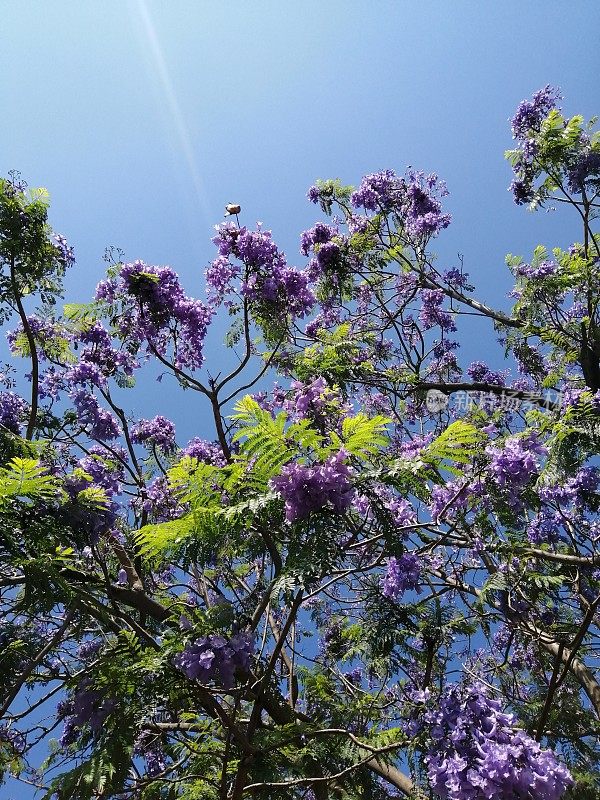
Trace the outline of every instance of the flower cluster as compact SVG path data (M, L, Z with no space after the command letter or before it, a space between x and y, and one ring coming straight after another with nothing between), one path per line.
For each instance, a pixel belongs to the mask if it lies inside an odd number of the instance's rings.
M430 730L431 742L426 760L429 780L435 793L444 800L552 800L558 800L573 782L568 770L559 762L552 751L544 749L524 731L519 728L513 715L502 712L500 702L490 698L486 687L478 682L467 687L449 686L436 708L425 712L424 721Z
M88 725L93 736L98 735L106 719L116 706L115 699L104 695L100 690L93 688L90 678L83 678L72 698L65 702L60 704L59 715L65 719L65 724L60 740L61 747L66 747L76 741L83 726Z
M232 688L235 682L235 674L237 670L247 672L250 667L251 658L254 648L254 642L252 636L248 633L242 631L227 639L219 635L213 635L205 636L188 645L181 654L176 657L174 663L190 680L198 680L205 684L212 681L226 688Z
M463 481L459 484L450 480L443 486L434 485L431 490L431 500L429 505L429 509L432 520L437 521L441 518L451 518L455 515L466 511L473 498L472 486L468 483Z
M200 301L186 296L181 286L177 275L172 268L150 266L140 261L122 265L118 278L101 281L96 288L95 300L112 304L120 302L123 307L116 320L121 336L133 343L146 343L149 351L165 356L171 344L173 349L173 361L177 368L199 369L203 362L203 345L213 313L212 309Z
M419 292L423 304L419 313L419 319L425 331L438 326L443 330L450 332L456 331L456 327L452 315L441 308L445 297L441 290L433 289L424 289Z
M363 208L373 211L393 212L401 221L406 232L413 240L422 240L435 235L450 224L451 215L442 213L441 198L448 193L444 185L435 174L428 175L408 169L405 177L401 178L391 169L369 175L363 178L359 187L351 196L350 201L354 208Z
M342 513L349 508L355 495L355 490L350 481L351 475L350 469L344 462L347 456L343 449L331 457L325 463L314 466L308 466L296 463L289 464L283 467L280 475L271 480L271 485L285 501L285 516L287 521L292 522L306 518L311 513L330 505L336 513Z
M41 321L31 316L29 323L36 338L41 359L45 360L52 354L54 362L62 357L64 348L70 344L79 350L77 363L51 364L40 376L40 397L46 397L57 400L62 390L80 387L93 387L106 388L109 377L125 378L131 375L140 365L136 358L125 349L117 349L113 347L111 336L101 323L97 322L74 334L68 333L51 321ZM9 343L13 352L18 351L23 333L18 329L9 334Z
M486 453L491 456L490 471L498 485L513 492L526 485L538 472L539 462L536 456L547 454L547 449L541 445L535 433L530 433L525 436L511 437L505 440L503 447L490 446L486 447Z
M88 660L96 657L102 649L103 643L101 639L89 639L82 643L77 650L77 657L83 660Z
M55 321L50 318L42 318L36 315L29 315L27 318L27 323L36 343L37 354L40 361L46 360L49 356L57 337L64 335L64 331ZM25 337L23 326L20 323L16 328L6 333L7 342L13 355L19 356L23 355L23 347L28 347Z
M517 276L535 280L556 274L558 267L556 263L552 260L545 260L535 266L524 263L520 264L514 269Z
M26 737L18 730L5 724L0 724L0 744L4 743L10 746L15 754L21 755L25 753L27 745Z
M226 295L232 291L232 281L240 276L241 270L239 265L231 262L227 256L223 255L219 255L209 266L205 272L208 298L211 304L217 306L222 303Z
M159 738L154 735L144 732L135 739L134 746L134 754L140 756L145 760L146 766L146 775L153 777L158 775L166 769L167 765L167 757L161 743Z
M226 465L226 460L221 447L218 443L204 440L198 437L194 437L181 451L182 456L188 456L196 459L201 462L215 466L222 467Z
M476 361L471 363L467 369L467 373L474 382L503 386L505 383L505 375L499 372L492 370L484 361Z
M377 483L372 486L372 490L375 497L371 499L365 495L357 494L353 501L353 508L360 514L372 520L376 514L377 507L381 506L394 524L399 527L413 524L415 520L415 511L409 501L395 493L390 487Z
M311 251L319 250L319 246L331 241L331 239L339 233L337 228L326 223L321 222L317 222L313 227L305 231L301 235L301 245L300 250L303 255L308 256Z
M425 375L434 377L436 380L447 381L449 376L453 373L459 374L460 370L456 351L460 348L459 342L445 337L440 340L435 340L431 352L432 357L427 366ZM434 313L428 318L431 323L436 317L443 331L455 329L453 320L451 314L439 308L430 310Z
M538 152L538 144L535 138L539 135L542 122L556 105L557 101L560 97L559 91L548 85L533 95L532 99L522 101L511 121L511 127L514 138L519 141L521 147L518 153L518 158L514 165L516 177L511 184L510 189L517 204L529 203L534 198L533 181L536 175L534 160Z
M340 395L337 389L329 387L325 379L321 377L307 384L297 381L291 381L291 393L282 401L283 408L295 418L299 419L308 417L318 421L323 421L327 411L332 409L332 405L340 400Z
M175 427L173 423L165 417L159 415L151 419L142 419L132 426L131 431L131 438L134 443L141 444L150 449L156 447L163 453L167 455L173 453L176 447L175 442Z
M352 193L350 200L353 207L374 211L382 209L387 210L393 210L399 203L402 192L405 188L405 183L403 179L399 178L393 170L386 170L364 176L358 189Z
M167 478L161 475L154 480L144 491L141 497L134 499L131 504L137 513L146 512L155 523L176 519L182 516L186 509L180 504L178 499L169 483Z
M8 391L6 392L0 392L0 426L16 434L19 434L21 424L24 420L28 409L28 405L25 400L13 392Z
M91 380L98 385L103 385L107 378L118 372L128 376L132 375L135 369L139 368L139 363L127 350L114 348L110 334L99 321L77 334L77 339L79 344L83 345L79 355L79 363L77 367L88 365L96 367L101 377L100 382ZM73 381L68 372L65 379Z
M112 448L116 456L108 452L102 447L95 445L91 447L88 455L78 461L78 467L92 478L92 484L102 488L108 496L119 494L121 490L121 483L124 479L124 464L128 460L125 451L121 448Z
M75 263L75 259L73 247L69 245L67 240L63 235L54 233L52 237L54 244L57 249L59 255L59 259L61 260L65 267L70 267Z
M318 331L324 329L333 328L341 322L341 316L340 309L334 305L331 301L326 300L321 303L321 310L306 326L305 332L308 337L315 337Z
M70 392L69 396L79 417L79 421L86 427L90 438L106 441L118 438L122 432L116 418L108 411L100 406L95 396L84 389L75 389Z
M524 141L539 131L541 123L555 106L560 96L559 90L547 84L543 89L539 90L533 95L531 100L524 100L520 103L514 116L510 121L513 138Z
M583 529L587 527L588 523L584 513L590 499L597 490L600 480L600 476L597 469L593 467L582 467L574 476L558 484L548 483L538 487L537 491L541 504L539 511L530 521L527 528L528 539L535 544L544 543L555 543L563 536L563 532L576 527Z
M589 139L584 133L581 137L577 154L567 169L567 178L569 190L574 193L582 193L587 190L597 191L600 186L600 149L596 146L593 150Z
M419 581L420 575L419 559L413 554L409 553L405 553L398 559L394 557L389 558L387 565L387 570L382 582L382 592L385 597L396 600L400 598L406 591L415 590L420 593Z
M217 235L213 240L219 251L219 256L210 266L206 273L209 294L214 305L220 303L226 295L233 291L232 280L242 272L231 259L236 259L242 262L245 268L240 289L242 295L259 306L269 305L277 307L281 312L296 317L304 317L314 305L315 299L309 287L308 275L287 265L284 254L279 251L272 238L271 232L262 230L259 226L254 232L245 227L239 228L232 223L224 223L216 227Z

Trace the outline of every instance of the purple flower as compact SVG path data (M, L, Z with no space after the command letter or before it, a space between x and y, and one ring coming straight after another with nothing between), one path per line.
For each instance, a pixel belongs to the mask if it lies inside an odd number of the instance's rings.
M49 355L46 348L53 345L57 337L65 336L65 332L52 318L41 318L35 315L27 316L27 321L30 329L36 341L38 356L41 361L48 359ZM22 325L19 325L16 329L7 332L6 336L11 352L15 355L21 355L21 348L23 343L24 333Z
M426 709L420 718L429 732L430 744L426 759L428 777L435 794L443 800L558 800L573 782L569 772L557 759L552 751L544 749L517 725L517 721L512 714L503 713L499 702L490 698L487 687L477 682L465 687L450 686L431 710Z
M185 513L185 509L180 503L169 484L167 478L161 475L152 482L144 491L141 498L136 498L131 504L138 513L145 511L151 518L155 522L161 522L176 519L180 517Z
M406 591L412 590L421 591L419 584L420 575L419 560L414 554L407 553L402 555L399 559L393 557L389 558L387 565L387 571L382 581L382 592L385 597L396 600L400 598Z
M203 362L203 345L214 310L200 301L186 296L180 284L177 274L169 267L155 267L137 261L122 265L118 278L100 283L96 290L96 299L112 303L119 301L122 306L122 313L116 316L120 337L138 345L145 342L150 353L157 352L164 356L171 347L174 365L179 368L199 369Z
M141 444L150 449L154 447L158 448L161 452L167 455L172 454L175 450L175 429L174 425L171 421L160 415L159 415L150 420L146 419L140 419L131 429L131 438L134 443Z
M539 146L536 138L540 133L542 122L556 105L560 96L559 91L547 86L534 94L531 100L524 100L519 106L511 122L513 137L519 141L521 147L517 154L517 159L513 167L516 176L509 188L512 192L515 202L520 205L531 202L534 198L535 194L533 182L538 173L534 161L538 153Z
M512 192L515 203L519 205L523 205L532 201L534 196L533 187L531 182L532 178L528 176L525 176L520 179L514 179L509 186L509 191Z
M211 264L207 269L205 274L207 285L207 290L210 302L218 305L223 301L224 297L232 291L232 280L239 277L241 271L239 265L234 264L224 255L219 255Z
M26 401L18 395L12 392L0 392L0 426L16 434L20 434L20 428L21 424L26 418L28 410L28 405Z
M78 414L80 423L87 427L90 438L104 441L108 441L119 437L122 432L117 421L113 415L105 409L101 408L95 396L84 389L75 389L68 394Z
M316 204L319 202L321 195L320 191L318 187L313 184L309 189L307 193L307 197L312 203Z
M246 227L238 228L231 223L223 223L217 227L217 236L212 240L218 247L220 259L214 262L210 276L214 303L220 302L229 284L228 275L240 272L239 268L231 263L230 259L235 258L245 265L244 276L240 289L243 296L271 316L275 308L282 314L300 318L306 315L314 305L315 299L309 287L308 274L288 266L284 254L279 251L272 238L271 232L262 230L260 226L254 231L249 231ZM265 304L271 306L268 310L264 308Z
M95 445L90 448L90 453L78 461L78 466L92 478L92 484L103 488L109 497L121 492L121 483L124 479L124 469L123 465L128 460L123 448L116 448L117 458L103 447Z
M83 726L88 725L94 737L100 733L103 724L108 716L114 709L116 705L115 699L109 696L105 696L99 689L94 689L90 679L84 677L80 682L75 693L70 700L60 704L58 711L59 715L65 719L65 725L60 741L61 747L66 747L76 741Z
M469 273L462 272L462 270L454 268L444 271L443 276L444 281L451 287L457 289L468 289L468 285Z
M327 409L334 403L341 399L338 391L329 387L323 377L316 379L309 384L305 384L299 381L292 381L290 394L283 402L283 408L296 419L308 417L322 422Z
M215 442L211 442L195 437L182 449L182 455L197 459L198 461L218 467L223 467L226 463L225 457L219 444Z
M472 363L467 369L467 373L475 383L484 383L502 386L505 384L505 377L502 373L491 370L485 362L477 361Z
M521 264L516 267L515 271L516 275L530 279L539 279L547 276L556 274L558 267L554 261L550 260L546 260L534 267L528 264Z
M289 464L283 467L279 476L271 480L271 486L281 495L285 502L285 517L288 522L293 522L307 517L312 512L331 505L336 513L342 513L350 507L355 494L355 488L350 484L351 471L344 461L347 455L343 449L336 454L330 457L325 463L315 466L307 466L296 463Z
M513 138L523 140L530 139L530 134L539 132L540 126L551 110L556 107L556 103L561 97L559 90L548 85L533 95L531 100L524 100L520 103L514 116L510 119Z
M406 232L411 238L419 241L436 235L450 224L451 219L450 215L442 213L440 199L447 194L446 186L433 174L429 175L409 169L403 178L398 177L393 171L387 170L369 175L363 178L359 187L351 196L350 201L353 207L374 211L393 212L401 222Z
M536 455L547 455L547 449L541 445L535 433L524 436L512 437L505 440L503 447L490 446L486 447L486 453L491 456L490 471L499 486L508 488L512 492L526 485L538 473L539 463Z
M79 385L89 385L101 387L105 387L107 383L106 379L98 365L85 361L81 361L68 369L63 376L64 381L74 386Z
M364 176L358 189L351 194L350 201L354 208L362 207L368 210L375 211L380 209L391 210L400 204L401 194L405 186L403 180L398 178L393 170L385 170Z
M99 386L104 386L107 378L119 372L129 377L140 365L136 358L125 349L117 349L113 347L111 336L99 321L77 335L77 342L83 346L80 355L80 363L65 373L65 379L72 383L84 383L88 381ZM89 372L87 376L85 370Z
M75 262L74 252L72 247L68 243L65 237L59 234L53 234L54 243L59 255L59 259L63 264L67 268L73 265Z
M574 161L569 167L567 171L567 178L570 192L581 194L585 189L587 184L591 184L598 189L600 182L600 152L597 150L592 150L587 142L582 138L580 145L579 151Z
M338 228L322 222L317 222L313 227L305 231L301 235L301 245L300 250L303 255L308 256L313 249L315 245L322 245L328 242L339 233Z
M26 737L18 730L3 723L0 726L0 741L1 743L10 745L18 755L25 755L27 748L27 744Z
M541 543L556 543L559 539L563 519L559 513L545 509L533 518L527 528L527 536L529 541L537 545Z
M188 645L181 654L176 657L174 661L176 667L182 671L189 679L205 683L213 682L226 688L233 688L235 681L235 671L247 672L250 668L251 658L254 648L254 640L250 633L243 632L236 634L228 639L214 634L203 637Z
M87 640L80 645L77 651L77 657L84 660L94 658L101 651L103 644L102 639L97 639L93 640Z
M425 331L438 326L443 330L449 332L456 331L456 326L453 318L451 314L441 308L445 296L441 290L421 289L420 294L422 305L419 315L419 319Z

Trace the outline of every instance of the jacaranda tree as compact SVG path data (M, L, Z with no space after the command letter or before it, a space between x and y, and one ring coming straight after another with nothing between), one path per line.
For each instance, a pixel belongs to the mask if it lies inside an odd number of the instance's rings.
M15 174L0 182L0 296L10 349L26 366L22 379L8 366L0 377L0 599L0 761L6 774L39 788L39 797L234 800L247 797L373 800L399 796L459 800L547 800L599 798L600 666L600 238L592 230L600 202L600 136L578 116L566 119L557 107L558 94L547 87L520 105L512 122L515 202L535 208L550 203L569 205L581 225L581 241L536 248L528 261L507 257L514 280L512 309L498 310L476 299L462 264L439 266L431 252L432 241L451 223L441 204L446 189L434 175L385 171L365 176L356 190L332 180L316 182L307 195L325 215L300 237L304 268L291 267L267 230L242 226L236 209L216 230L217 255L206 271L206 298L189 298L172 268L113 257L91 303L57 306L63 275L74 259L66 240L48 229L46 192L28 189ZM137 373L145 366L182 391L204 437L181 442L167 414L144 420L131 415ZM464 314L480 316L503 346L492 363L461 364L458 327ZM205 366L203 345L217 314L229 319L230 372L221 353Z

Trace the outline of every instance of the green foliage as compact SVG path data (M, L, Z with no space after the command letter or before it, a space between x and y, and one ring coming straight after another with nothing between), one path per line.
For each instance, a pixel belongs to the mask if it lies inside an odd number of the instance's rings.
M360 349L360 344L351 334L351 328L349 324L342 324L330 331L322 328L317 331L315 343L305 348L294 357L294 371L300 380L308 382L318 377L323 377L332 385L337 385L344 391L356 372L352 365L355 361ZM363 364L361 368L366 369L368 365Z
M340 179L326 179L328 180L316 179L315 184L319 191L319 203L323 211L327 214L331 214L334 202L348 200L353 190L353 186L346 186L341 183Z
M0 507L13 499L28 500L36 499L57 500L61 499L61 491L58 481L47 472L47 468L36 459L15 457L9 463L7 467L0 468Z
M25 189L17 178L0 180L0 262L9 268L0 277L0 299L2 306L0 313L5 320L10 314L10 300L15 286L21 296L37 293L45 304L53 305L62 288L62 281L67 265L64 261L60 249L50 239L51 229L47 222L49 195L46 189Z
M282 466L295 455L295 448L299 447L305 450L311 450L318 454L321 452L322 438L311 426L309 421L304 419L287 426L287 414L282 411L274 417L267 411L261 408L253 398L246 396L235 407L236 413L232 418L238 423L238 429L234 435L234 440L242 442L240 451L247 463L252 462L252 474L256 489L266 489L270 478L277 474Z
M472 462L479 453L482 445L486 438L484 434L477 428L464 420L457 420L452 423L433 441L426 447L422 454L423 460L438 464L442 462L451 461L464 464Z
M145 525L134 534L140 555L149 559L163 558L169 553L177 549L191 536L198 531L198 518L195 514L191 513L180 518L162 523Z
M365 460L379 452L387 444L386 427L391 419L378 415L370 418L360 411L357 415L345 417L342 421L342 434L340 439L334 431L331 436L332 442L335 446L339 438L339 444L352 455Z

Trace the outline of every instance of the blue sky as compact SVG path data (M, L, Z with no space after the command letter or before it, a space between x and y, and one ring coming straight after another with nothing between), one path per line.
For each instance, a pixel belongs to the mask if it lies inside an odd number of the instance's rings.
M460 251L481 297L503 307L509 284L503 256L508 252L528 254L537 243L566 246L579 235L574 218L560 212L531 214L513 205L507 190L511 174L502 152L512 144L507 120L520 100L547 83L562 87L567 113L600 113L597 46L600 6L595 2L442 0L424 2L331 0L324 2L169 0L104 0L96 2L31 0L2 4L0 60L1 80L0 174L18 168L31 185L46 185L52 196L51 222L74 244L78 262L67 283L68 300L88 300L104 269L102 257L106 245L121 246L127 258L174 266L190 294L203 294L203 271L215 253L210 238L227 202L241 202L243 224L263 221L294 264L303 264L298 251L299 233L319 216L304 195L316 177L340 177L345 183L358 183L362 174L384 168L404 169L407 164L444 177L451 192L447 202L455 221L435 244L442 264L452 267ZM146 396L134 400L139 410L172 414L188 436L202 433L202 416L180 401L166 400L145 382ZM467 342L468 359L488 357L493 349L493 335ZM27 794L0 788L0 800ZM216 345L209 361L222 357Z

